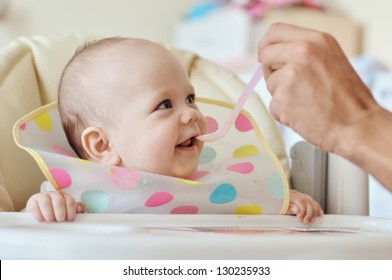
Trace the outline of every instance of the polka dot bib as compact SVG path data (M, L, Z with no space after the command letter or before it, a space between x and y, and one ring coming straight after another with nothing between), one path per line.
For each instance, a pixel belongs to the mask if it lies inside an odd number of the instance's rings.
M71 195L77 200L86 203L87 212L104 213L190 214L284 214L288 206L288 182L278 160L266 144L256 124L249 114L243 110L228 134L223 139L213 142L206 142L201 154L197 171L188 178L184 179L166 176L79 159L70 146L63 131L56 103L51 103L32 112L17 122L14 127L14 137L16 144L32 155L51 184L57 190L61 190ZM199 98L197 104L208 120L208 134L218 129L232 109L232 105L218 101Z

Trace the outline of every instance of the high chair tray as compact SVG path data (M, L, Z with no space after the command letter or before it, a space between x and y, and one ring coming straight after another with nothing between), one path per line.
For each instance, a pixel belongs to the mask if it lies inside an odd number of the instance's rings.
M294 217L288 216L185 215L104 214L79 214L74 223L37 223L29 213L0 213L0 259L392 259L392 220L360 216L325 215L310 226L305 226Z

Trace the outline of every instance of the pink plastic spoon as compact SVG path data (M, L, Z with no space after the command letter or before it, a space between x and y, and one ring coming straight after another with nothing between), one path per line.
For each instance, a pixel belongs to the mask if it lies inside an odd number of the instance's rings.
M247 85L237 101L234 108L231 112L223 125L218 130L211 133L198 136L197 139L206 142L210 142L218 140L224 137L228 132L238 116L241 110L248 98L251 94L263 75L262 66L260 65L255 72Z

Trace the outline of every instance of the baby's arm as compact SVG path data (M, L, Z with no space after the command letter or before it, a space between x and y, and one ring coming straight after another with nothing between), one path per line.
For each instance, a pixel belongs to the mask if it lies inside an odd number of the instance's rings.
M291 189L290 192L290 201L288 210L287 214L296 215L302 223L307 224L314 222L315 218L322 215L323 211L320 206L318 202L308 195L299 192Z
M74 198L67 194L63 192L59 191L48 191L35 194L28 199L26 207L26 212L30 212L37 221L42 222L53 222L74 221L76 213L81 213L85 212L85 208L84 203L76 202Z

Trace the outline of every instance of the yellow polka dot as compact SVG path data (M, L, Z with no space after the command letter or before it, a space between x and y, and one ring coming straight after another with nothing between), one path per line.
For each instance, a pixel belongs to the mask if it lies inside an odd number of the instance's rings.
M190 185L194 185L201 184L201 182L192 180L182 179L178 179L185 183Z
M73 160L77 162L84 163L91 163L91 161L89 160L87 160L79 158L74 158Z
M233 158L245 158L253 156L258 154L259 153L259 149L256 146L252 145L245 145L240 147L233 152Z
M79 158L72 158L72 162L74 163L74 166L78 166L76 167L82 170L94 168L95 166L92 161L86 160Z
M234 214L241 215L258 215L262 214L262 210L261 206L255 205L243 205L238 207L234 210Z
M51 131L52 127L52 122L50 117L48 113L46 112L43 113L34 118L34 121L38 128L39 128L44 131L48 132Z

